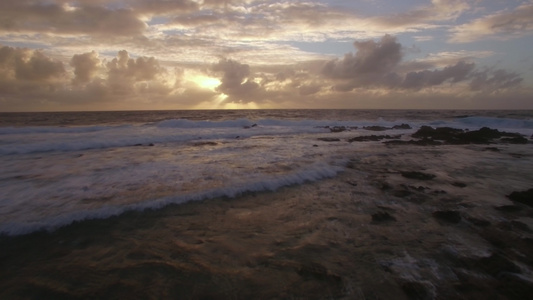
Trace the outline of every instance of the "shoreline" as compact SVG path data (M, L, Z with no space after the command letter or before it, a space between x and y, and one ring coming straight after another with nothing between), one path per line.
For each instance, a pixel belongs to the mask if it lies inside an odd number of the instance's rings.
M83 221L60 228L53 232L1 238L0 263L3 271L0 276L0 298L19 299L59 298L64 299L119 298L244 299L248 298L269 299L297 298L316 299L410 299L487 298L518 299L533 293L533 207L512 201L505 195L533 188L533 150L530 145L496 144L497 151L487 150L487 145L441 145L437 146L391 145L376 143L376 147L357 148L350 154L348 167L336 177L299 185L283 187L273 192L249 192L235 198L219 198L168 206L159 210L126 213L109 219Z

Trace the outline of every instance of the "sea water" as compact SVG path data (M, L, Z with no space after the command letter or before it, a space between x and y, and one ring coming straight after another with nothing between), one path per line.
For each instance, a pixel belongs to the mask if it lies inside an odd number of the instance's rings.
M378 134L408 136L423 125L442 126L473 130L486 126L504 131L521 133L529 138L533 133L533 111L422 111L388 110L247 110L243 111L161 111L127 112L17 113L1 113L0 119L0 235L19 235L41 230L52 230L76 221L99 218L103 219L134 210L157 209L172 204L223 197L235 197L246 192L272 191L284 186L301 184L335 176L344 170L351 153L374 147L376 143L348 143L348 138L374 134L363 127L370 126L382 126L388 128ZM409 124L412 129L392 129L393 125ZM338 126L347 130L332 135L331 128ZM321 139L334 136L338 142Z

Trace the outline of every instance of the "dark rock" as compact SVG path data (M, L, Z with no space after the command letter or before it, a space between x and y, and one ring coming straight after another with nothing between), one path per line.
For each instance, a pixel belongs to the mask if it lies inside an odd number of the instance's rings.
M330 132L334 132L334 133L338 132L342 132L347 130L348 129L344 126L333 126L335 127L330 127Z
M514 205L501 205L503 206L499 206L493 207L497 210L504 212L517 212L522 210L522 208L518 206Z
M152 143L151 143L147 145L151 147L154 146L156 146Z
M357 182L351 181L347 181L345 182L353 186L357 186L358 185Z
M253 124L251 125L252 129L253 127L257 127L259 125L255 124Z
M496 147L487 147L482 150L487 151L500 152L500 149Z
M431 287L424 283L415 281L408 281L410 282L405 282L401 285L402 289L409 298L410 299L418 299L423 300L430 299L434 299L433 290Z
M532 232L530 228L529 228L527 224L515 220L511 221L506 221L500 222L497 227L504 230L516 232L518 230L519 230L530 233Z
M518 136L516 137L512 137L502 138L501 141L505 143L514 144L527 144L529 140L522 136Z
M363 129L373 131L384 131L390 129L390 128L382 126L367 126L363 127Z
M315 144L311 145L314 147L318 147L319 146Z
M461 220L461 216L459 212L457 211L436 211L431 215L437 219L451 223L459 223Z
M325 137L323 138L318 138L318 140L326 142L337 142L341 140L338 138L331 138Z
M204 142L197 142L192 145L197 147L201 146L214 146L218 145L218 143L210 141L204 141L206 142L202 141Z
M136 144L133 146L142 146L142 144L140 143Z
M448 144L489 144L495 139L505 138L504 142L513 143L524 143L524 139L527 143L527 141L521 134L515 133L501 132L496 129L493 129L486 127L473 131L465 131L461 129L446 127L433 128L429 126L423 126L411 136L415 138L423 138L443 141Z
M525 204L529 206L533 206L533 188L526 191L517 191L513 192L509 195L507 197L513 201L519 202Z
M450 183L454 186L458 187L463 188L467 186L465 183L461 182L457 182L459 181L455 182Z
M399 191L395 191L393 194L395 197L404 198L409 196L413 194L414 193L408 190L397 190Z
M491 225L491 223L490 222L486 220L473 217L469 216L465 218L473 224L477 226L484 227Z
M395 125L391 128L394 129L412 129L412 127L408 124L403 123L400 125Z
M394 145L410 145L427 146L431 146L442 145L442 142L441 142L426 138L422 138L424 139L416 140L411 140L407 141L399 140L386 141L384 142L385 144Z
M401 172L401 175L404 177L412 179L421 180L430 180L436 177L435 175L431 174L424 173L416 171L412 171L408 172Z
M378 212L373 214L372 215L372 221L375 222L383 222L392 221L396 221L396 218L395 218L388 213L386 212Z
M371 135L369 136L361 136L352 138L347 140L349 143L353 142L358 141L356 142L373 141L379 141L385 139L396 139L400 137L400 136L380 135Z

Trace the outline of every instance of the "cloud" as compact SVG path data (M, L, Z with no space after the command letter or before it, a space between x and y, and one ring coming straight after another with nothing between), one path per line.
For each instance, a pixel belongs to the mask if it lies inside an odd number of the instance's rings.
M512 88L517 86L524 80L517 73L509 72L505 70L501 69L495 70L488 70L478 71L472 76L473 78L470 84L470 88L475 91L493 92L499 90Z
M64 1L48 1L19 0L15 1L0 1L0 31L13 32L34 32L60 34L84 34L102 36L129 36L142 34L146 27L146 25L133 10L121 8L113 9L102 6L98 6L88 1L81 2L79 6L70 5Z
M217 87L217 91L226 94L230 99L228 100L249 102L253 101L252 97L259 88L259 84L253 81L253 79L249 78L250 72L249 65L240 63L230 59L221 59L217 64L213 65L212 70L215 72L222 73L221 84Z
M70 64L74 69L75 78L73 80L74 84L85 83L90 82L101 66L101 63L97 53L94 51L86 53L74 55L71 60Z
M403 82L401 85L402 88L413 89L420 89L424 87L436 86L448 81L451 83L457 83L466 80L475 67L475 63L467 63L462 61L452 66L448 66L440 70L427 70L416 72L411 72L406 74Z
M512 11L501 11L472 21L466 24L457 27L452 30L450 41L457 43L466 43L488 38L494 38L504 40L520 37L533 34L533 4L530 3L521 5Z
M428 27L428 23L431 24L440 21L456 19L458 17L464 12L470 9L470 5L464 0L432 0L430 5L424 6L402 13L391 15L377 17L370 19L377 23L390 28L402 27L406 29L411 28L415 28Z
M0 48L0 68L3 74L4 80L28 81L41 82L50 82L61 78L65 73L65 69L63 63L60 61L56 61L49 58L39 51L22 48L14 48L5 46Z
M403 61L403 47L394 37L386 35L378 41L369 40L355 42L354 45L357 50L355 54L349 53L342 59L329 60L324 66L321 73L324 77L333 80L333 90L337 92L349 92L361 87L372 88L380 88L389 90L402 89L419 91L425 88L469 82L471 91L499 90L518 86L523 79L517 73L510 73L504 70L486 70L482 71L476 70L476 64L471 61L473 54L490 55L492 52L443 52L439 57L430 56L423 60L413 61Z
M337 79L351 79L350 83L337 86L342 90L345 90L367 84L373 85L394 79L395 75L392 73L402 59L402 47L393 36L386 35L377 42L372 40L357 42L353 43L357 50L356 54L347 53L342 60L335 59L326 63L321 73L327 77Z

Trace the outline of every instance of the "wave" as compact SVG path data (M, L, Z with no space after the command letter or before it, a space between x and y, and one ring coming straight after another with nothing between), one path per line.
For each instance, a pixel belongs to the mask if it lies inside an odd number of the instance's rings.
M223 197L235 197L247 192L251 192L274 191L285 186L298 185L308 182L312 182L335 176L344 169L345 161L339 161L334 164L328 164L323 162L315 163L301 170L288 174L264 178L258 180L190 194L169 196L137 203L124 205L106 205L95 209L74 211L38 220L23 220L7 222L0 225L0 235L14 236L27 234L38 231L52 231L64 226L77 222L94 219L104 219L120 215L129 211L139 211L160 209L172 204L181 204L193 201L198 201Z
M487 127L499 129L533 129L533 120L529 119L514 119L504 118L486 117L482 117L473 116L469 117L459 118L455 121L461 124L477 127Z

